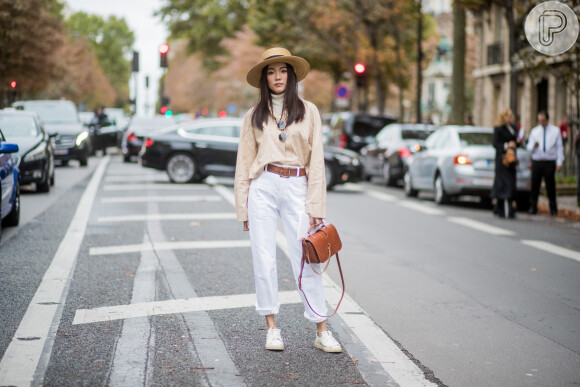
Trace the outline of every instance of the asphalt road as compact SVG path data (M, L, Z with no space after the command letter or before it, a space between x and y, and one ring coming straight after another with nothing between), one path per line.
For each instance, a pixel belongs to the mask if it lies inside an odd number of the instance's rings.
M92 158L88 168L57 168L56 185L49 195L25 194L22 201L23 225L4 233L0 254L0 385L50 385L336 385L340 384L486 386L560 386L580 384L580 225L547 217L521 215L514 221L495 219L489 211L469 202L437 207L428 196L407 200L400 190L365 182L337 188L328 194L328 220L337 226L343 241L342 261L348 296L329 326L345 349L343 354L326 354L313 347L315 327L304 320L283 241L279 243L278 266L279 286L283 303L278 320L287 347L283 353L264 351L264 320L254 313L252 268L248 238L234 218L232 179L210 179L206 185L171 185L164 174L113 158ZM338 300L340 280L333 265L325 279L326 292L331 306Z

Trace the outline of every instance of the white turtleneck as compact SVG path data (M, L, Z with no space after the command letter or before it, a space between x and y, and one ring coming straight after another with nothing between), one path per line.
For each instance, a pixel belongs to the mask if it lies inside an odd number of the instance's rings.
M284 98L284 93L279 94L275 94L271 93L272 103L272 112L276 119L276 120L280 120L281 115L283 110Z

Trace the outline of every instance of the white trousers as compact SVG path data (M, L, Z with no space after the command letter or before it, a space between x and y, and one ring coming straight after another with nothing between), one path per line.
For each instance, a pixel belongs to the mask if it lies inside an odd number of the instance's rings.
M256 296L256 310L259 315L278 314L280 307L278 299L278 284L276 258L277 243L276 243L278 215L282 220L284 229L294 277L297 286L300 272L302 252L302 241L298 239L299 233L305 234L304 230L298 231L300 218L307 219L305 215L307 184L306 176L285 178L265 170L260 176L251 182L248 199L248 209L249 231L253 261ZM310 304L318 314L323 315L327 314L321 276L315 273L309 265L305 265L302 278L302 289L307 294ZM327 319L313 313L299 290L304 306L304 317L313 322L320 322ZM320 271L319 267L314 266L316 270Z

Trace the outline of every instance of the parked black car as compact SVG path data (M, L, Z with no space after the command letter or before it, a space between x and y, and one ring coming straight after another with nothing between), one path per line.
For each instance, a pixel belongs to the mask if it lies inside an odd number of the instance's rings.
M421 149L425 140L431 133L437 129L436 125L416 124L397 124L386 125L377 135L372 143L361 149L361 155L364 167L364 171L365 177L379 176L383 178L384 183L390 186L399 185L403 180L407 167L407 163L410 156Z
M88 130L84 126L79 119L77 110L73 102L64 100L30 100L15 102L13 106L22 110L35 112L38 116L42 125L47 132L54 137L55 159L60 160L63 165L68 164L69 160L75 159L79 161L81 166L87 166L91 148Z
M50 137L41 126L35 113L15 110L16 109L4 109L0 111L0 128L9 142L18 144L19 151L12 156L16 163L20 171L19 179L21 185L26 185L31 183L35 183L37 191L42 192L48 192L55 181L54 162L54 146Z
M346 148L358 152L362 148L372 142L374 138L381 129L388 124L396 122L396 118L384 115L372 115L365 113L342 112L333 115L330 123L332 134L332 139L331 144L341 148Z
M351 182L356 182L362 180L363 176L363 167L358 154L356 152L329 146L325 146L324 151L326 183L328 191L336 185Z
M234 177L238 145L242 120L234 118L224 119L206 119L188 122L171 127L149 136L145 139L144 146L140 154L141 163L144 167L148 167L166 171L171 181L178 183L199 182L209 175ZM362 177L362 167L358 155L354 152L330 147L326 147L324 151L327 185L331 189L334 185L352 181L359 181Z
M153 117L133 117L129 125L122 138L121 146L124 162L130 162L132 158L138 156L146 136L151 135L160 130L176 124L173 117L163 116L155 116Z
M171 181L177 183L199 182L209 175L224 176L234 176L241 123L241 119L226 118L224 119L206 119L193 121L171 127L159 133L148 136L145 141L143 149L140 154L141 163L144 167L148 167L166 171Z

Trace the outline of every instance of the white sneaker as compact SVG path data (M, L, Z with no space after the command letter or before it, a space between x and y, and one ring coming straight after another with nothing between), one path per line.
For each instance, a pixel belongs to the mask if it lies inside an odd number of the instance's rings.
M280 351L284 350L284 346L283 341L281 337L281 331L280 329L270 328L267 333L267 339L265 347L267 350Z
M321 336L317 336L314 344L316 348L318 348L326 352L331 352L335 353L342 352L341 345L333 337L331 332L327 330L322 332Z

